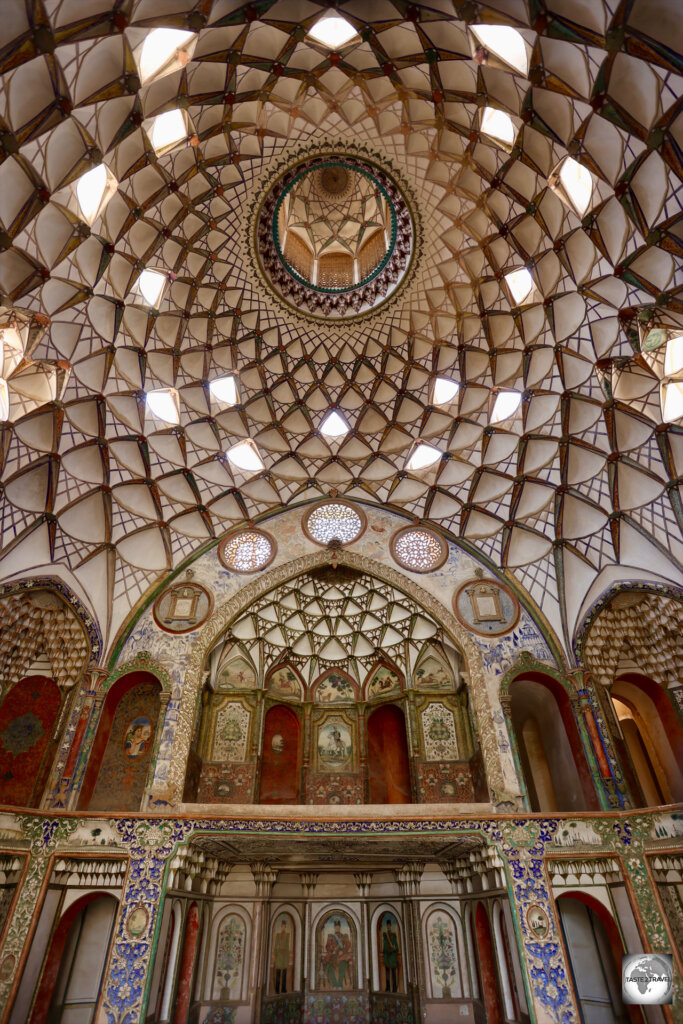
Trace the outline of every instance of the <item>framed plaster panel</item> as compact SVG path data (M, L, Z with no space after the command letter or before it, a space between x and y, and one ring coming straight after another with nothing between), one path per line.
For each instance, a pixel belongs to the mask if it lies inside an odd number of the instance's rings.
M380 981L381 969L380 971L381 949L378 941L379 933L379 924L382 918L386 913L392 915L396 919L399 943L400 979L398 993L405 993L407 989L407 984L411 979L408 975L408 969L411 965L409 959L406 955L405 931L399 907L389 903L384 903L376 907L372 914L370 922L370 933L368 937L370 948L370 956L372 975L372 989L377 992L382 991Z
M427 908L422 914L425 957L425 969L431 998L445 1000L462 998L461 962L462 957L458 934L458 921L451 908L438 904Z
M282 933L283 920L287 925L287 918L291 924L291 951L288 960L291 966L291 983L288 978L287 992L298 992L301 987L302 933L303 924L298 910L290 904L282 904L274 908L271 914L269 926L267 991L271 995L277 994L275 990L275 979L274 974L277 962L278 951L282 958L279 963L284 963L283 948L284 943L278 940Z
M249 956L251 944L251 917L242 905L222 905L215 914L211 930L211 941L209 958L212 999L224 1001L245 1001L247 997L249 966Z
M197 629L204 624L213 610L214 602L213 595L203 586L188 580L174 584L163 591L154 602L153 609L154 620L161 630L173 634L184 634Z
M340 992L356 990L360 984L359 979L363 977L361 933L358 920L347 905L331 904L318 915L312 930L312 968L310 978L311 989L317 991Z
M347 711L322 711L314 717L312 724L313 741L312 746L314 770L318 772L339 773L356 771L359 759L356 717Z
M519 602L511 590L499 581L491 578L478 578L460 585L453 599L453 607L457 618L465 627L480 636L500 636L512 631L519 621L521 610Z
M243 762L247 760L250 749L252 724L254 710L251 704L244 698L218 698L212 712L207 748L212 762Z
M430 761L451 761L458 760L460 756L457 729L456 712L449 702L442 700L430 700L419 707L418 714L420 719L422 744L425 760Z
M376 663L367 675L363 688L363 698L368 701L400 696L404 685L404 680L401 674L391 662L383 660Z

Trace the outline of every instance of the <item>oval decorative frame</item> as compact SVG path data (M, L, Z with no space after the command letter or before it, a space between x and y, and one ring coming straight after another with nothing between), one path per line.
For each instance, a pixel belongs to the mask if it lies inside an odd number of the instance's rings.
M203 626L213 611L214 603L214 596L206 587L193 581L181 581L173 584L162 591L155 600L152 611L155 623L160 630L175 635L182 635L193 631ZM191 625L180 628L173 628L165 622L160 611L161 604L170 596L172 602L174 593L182 589L190 589L198 592L197 600L200 600L202 595L207 598L207 605L205 613L197 618ZM190 596L185 600L193 600Z
M469 580L460 586L453 597L453 608L458 621L468 630L480 636L489 637L497 637L511 632L517 625L521 612L519 601L511 590L501 582L493 578ZM469 596L472 612L469 618L464 612L462 603L463 595ZM512 606L508 614L504 612L501 595L504 595L506 603L510 602ZM484 626L485 622L491 623L491 629Z
M353 543L359 539L365 531L367 526L367 519L362 509L353 503L340 498L329 498L316 503L303 514L301 522L302 529L306 537L313 543L322 547L335 546L345 546ZM359 518L360 528L358 532L352 539L344 541L333 538L329 541L322 541L313 536L308 527L308 523L315 512L321 508L330 505L342 506L349 509Z
M277 553L277 544L274 537L265 531L254 527L243 527L226 535L220 542L217 550L218 558L224 568L231 572L247 575L254 574L260 572L271 564ZM247 533L255 534L265 538L270 545L271 549L269 557L260 565L252 569L245 569L237 567L226 560L225 553L225 547L241 535Z
M143 903L136 903L129 911L127 915L125 924L126 932L129 938L134 940L142 936L148 928L149 920L149 910Z
M535 938L541 940L546 938L550 931L550 921L546 909L538 904L531 904L526 911L526 923L529 930Z
M411 572L423 574L435 571L442 567L445 563L448 557L448 544L438 533L429 527L421 525L408 525L397 530L392 536L390 540L390 551L393 559L401 568ZM406 534L413 531L418 531L427 534L437 542L441 549L441 555L437 561L431 566L427 568L419 568L409 564L406 561L399 557L396 551L396 544L399 539Z

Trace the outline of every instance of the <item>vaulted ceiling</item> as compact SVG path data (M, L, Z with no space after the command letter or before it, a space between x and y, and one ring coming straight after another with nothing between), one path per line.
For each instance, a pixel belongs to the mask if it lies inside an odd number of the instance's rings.
M0 299L5 306L50 318L29 359L54 370L53 392L22 405L27 387L9 377L9 421L0 425L2 578L58 566L90 599L106 636L161 576L235 523L334 492L386 505L447 529L514 573L568 641L585 598L606 579L680 576L682 420L663 421L659 389L666 374L665 347L642 346L652 328L680 328L681 62L671 42L679 35L680 7L672 0L465 3L343 2L335 6L359 34L335 52L307 35L327 7L307 0L267 0L247 5L225 0L14 0L1 6L0 30ZM286 306L269 290L254 260L251 217L269 181L291 162L324 150L356 153L385 167L403 187L416 222L411 278L393 301L359 319L321 322ZM161 26L195 33L180 54L141 85L140 52L148 33ZM520 33L529 68L522 71L484 47L471 25L510 25ZM108 202L90 225L77 201L77 179L102 162L107 166ZM590 173L591 197L581 210L563 190L559 171L568 154ZM182 111L187 136L167 151L154 151L153 117L176 108ZM178 423L170 425L149 414L146 392L176 388ZM240 473L224 454L245 437L255 441L264 469ZM137 282L144 268L162 271L168 282L156 309L144 300ZM239 376L237 405L216 402L208 383L228 372ZM511 140L484 131L487 106L505 112L513 126ZM419 471L406 469L417 441L436 447L442 457ZM523 395L513 414L495 423L494 404L501 390ZM338 409L350 431L333 439L319 431L329 410ZM529 268L533 289L516 300L505 275ZM436 405L433 386L440 376L460 384L454 399Z

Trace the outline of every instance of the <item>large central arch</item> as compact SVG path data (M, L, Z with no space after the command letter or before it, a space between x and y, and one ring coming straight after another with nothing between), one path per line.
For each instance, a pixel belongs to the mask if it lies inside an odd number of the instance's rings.
M163 780L155 780L151 795L173 805L181 802L185 775L190 752L192 730L200 699L206 656L219 637L252 602L278 585L286 582L309 570L328 564L334 556L336 563L367 572L402 591L418 603L441 624L445 632L462 651L466 660L469 682L492 804L496 805L517 800L506 792L503 769L480 651L473 639L450 611L436 598L399 571L364 555L341 549L332 553L326 550L302 556L272 569L246 585L235 595L217 608L198 635L189 655L185 674L167 775Z

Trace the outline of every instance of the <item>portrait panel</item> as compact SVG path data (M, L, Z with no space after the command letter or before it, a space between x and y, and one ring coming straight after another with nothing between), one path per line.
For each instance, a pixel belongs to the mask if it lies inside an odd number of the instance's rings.
M149 747L154 728L150 719L147 716L141 715L132 719L128 724L125 730L123 742L123 751L125 756L133 760L145 754Z
M380 915L377 924L377 936L379 971L379 990L388 993L395 993L403 991L402 964L402 954L399 924L394 914L389 912L385 912Z
M270 993L277 995L283 995L293 991L294 987L295 937L295 926L292 916L287 912L280 912L273 922L271 939L270 978Z
M316 943L316 976L317 988L324 991L347 991L355 988L356 970L356 946L353 926L347 915L335 911L324 918L318 925Z
M350 719L343 715L338 714L326 716L317 722L315 728L315 749L316 769L321 772L332 772L337 773L354 770L356 757L354 746L354 726Z

